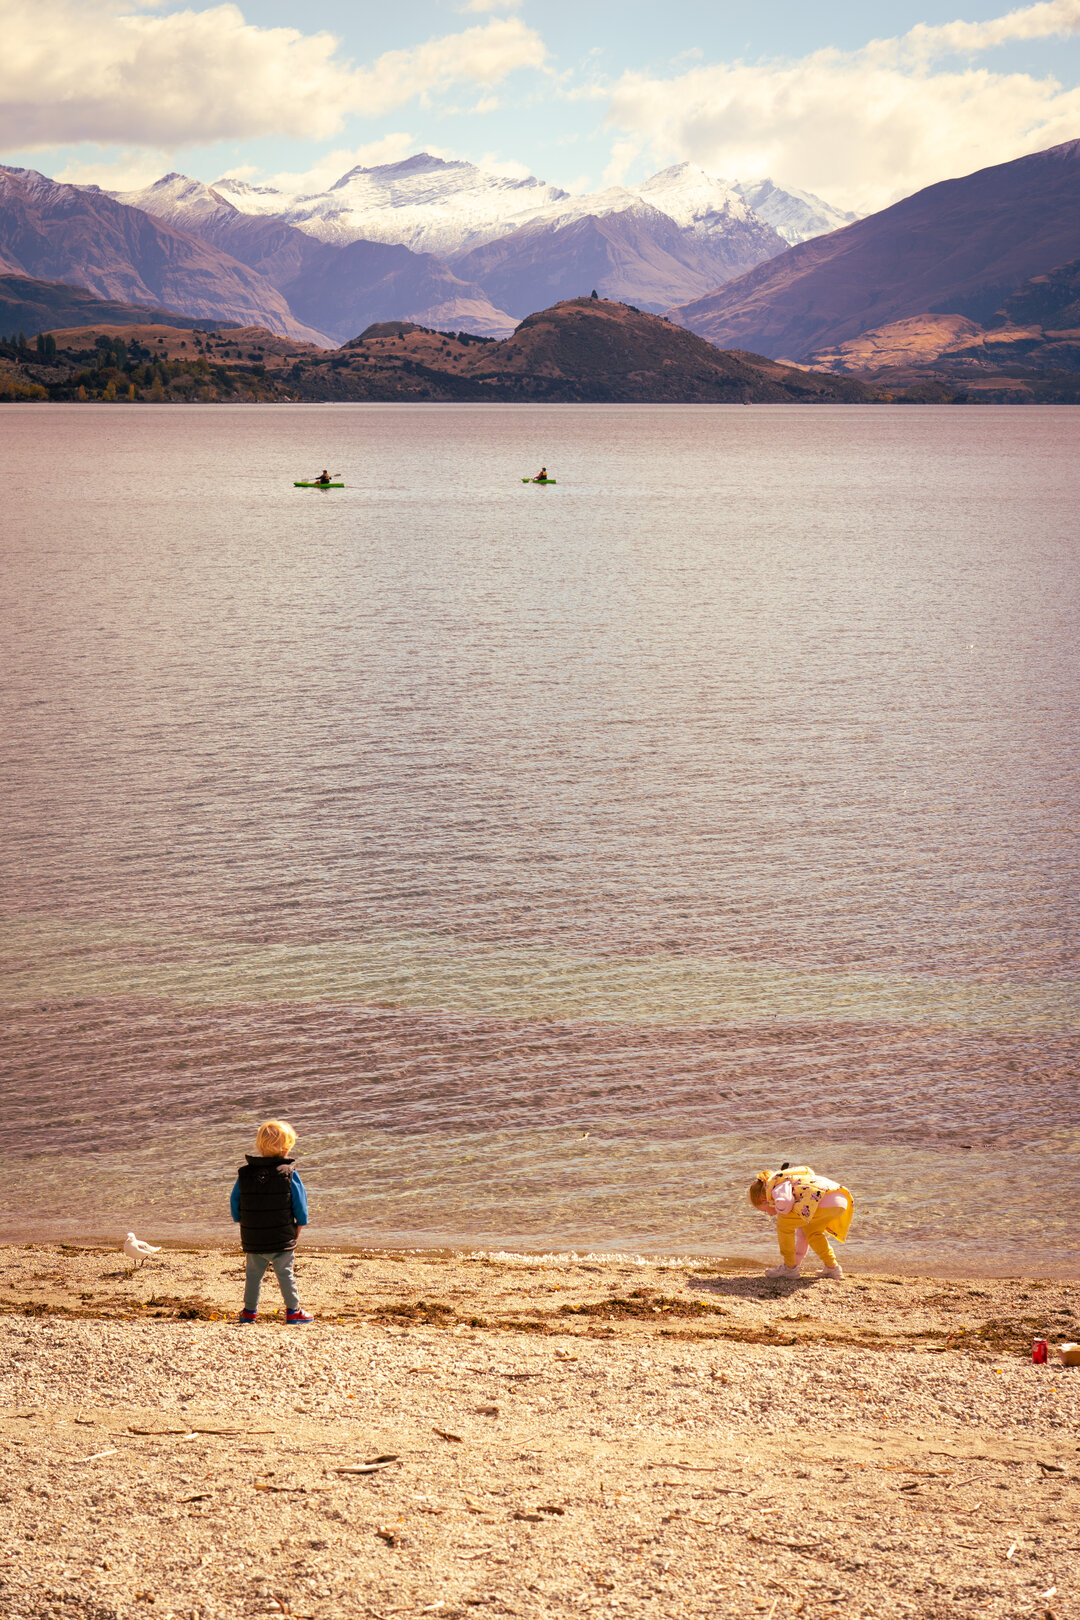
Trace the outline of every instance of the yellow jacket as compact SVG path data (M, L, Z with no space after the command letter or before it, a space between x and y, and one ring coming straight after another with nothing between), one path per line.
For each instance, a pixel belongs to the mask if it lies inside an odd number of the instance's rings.
M834 1218L827 1222L825 1230L839 1241L845 1242L853 1218L854 1200L849 1191L838 1183L816 1174L808 1165L791 1166L770 1176L766 1183L766 1194L779 1216L789 1216L800 1226L809 1225L819 1213L822 1199L827 1195L843 1195L843 1205L837 1199L835 1208L830 1212ZM834 1201L829 1197L825 1208Z

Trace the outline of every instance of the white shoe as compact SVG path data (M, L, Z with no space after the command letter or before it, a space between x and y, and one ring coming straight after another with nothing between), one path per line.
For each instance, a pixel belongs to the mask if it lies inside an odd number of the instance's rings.
M799 1276L799 1264L789 1268L785 1263L766 1271L764 1275L768 1278L794 1278Z
M831 1280L843 1280L844 1274L841 1264L837 1263L833 1267L823 1267L822 1277Z

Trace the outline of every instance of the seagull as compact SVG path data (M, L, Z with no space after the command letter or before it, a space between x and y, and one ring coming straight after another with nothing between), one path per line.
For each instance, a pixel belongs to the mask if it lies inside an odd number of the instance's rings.
M153 1246L137 1238L132 1231L126 1235L121 1252L135 1263L133 1269L140 1269L148 1257L155 1253L160 1252L160 1246Z

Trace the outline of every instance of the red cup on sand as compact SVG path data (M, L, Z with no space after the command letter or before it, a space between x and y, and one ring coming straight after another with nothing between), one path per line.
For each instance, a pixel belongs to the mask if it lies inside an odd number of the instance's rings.
M1048 1361L1048 1353L1049 1349L1047 1340L1037 1338L1033 1340L1032 1358L1032 1362L1036 1364L1046 1364Z

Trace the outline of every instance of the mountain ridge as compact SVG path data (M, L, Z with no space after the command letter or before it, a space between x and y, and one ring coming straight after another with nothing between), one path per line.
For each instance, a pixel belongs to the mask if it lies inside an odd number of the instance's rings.
M771 217L755 215L747 194L755 190L767 212L785 220L786 241L833 228L853 218L809 193L782 190L769 180L745 184L721 180L690 162L677 163L639 183L575 195L530 176L511 179L462 160L446 160L421 152L396 163L353 168L320 193L289 193L224 175L212 187L243 211L280 217L326 240L364 239L390 241L451 258L539 220L552 225L569 223L572 219L624 211L637 200L659 208L683 226L710 232L744 222L752 215L771 228Z
M252 267L282 294L296 318L339 342L375 320L401 318L462 324L487 335L505 335L514 328L513 318L493 306L480 286L463 280L432 254L417 254L402 244L358 240L340 243L324 241L274 216L245 214L214 188L174 172L140 191L122 194L125 203L171 223L184 222L191 233Z
M674 300L668 294L678 286L704 291L784 248L777 234L751 217L737 235L712 236L679 226L666 212L639 200L631 208L598 216L582 215L557 225L537 220L454 259L454 268L478 282L493 300L520 318L551 301L572 297L580 287L595 286L604 298L631 301L653 313L663 312Z
M956 314L979 322L988 318L1023 281L1080 255L1080 139L939 183L831 234L798 244L701 299L671 308L670 317L720 346L741 346L795 361L892 322L923 313Z
M325 342L325 336L296 320L281 294L248 266L201 241L198 237L121 203L98 189L64 185L34 171L0 165L0 271L48 282L71 282L110 302L172 308L195 318L261 325L295 338Z

